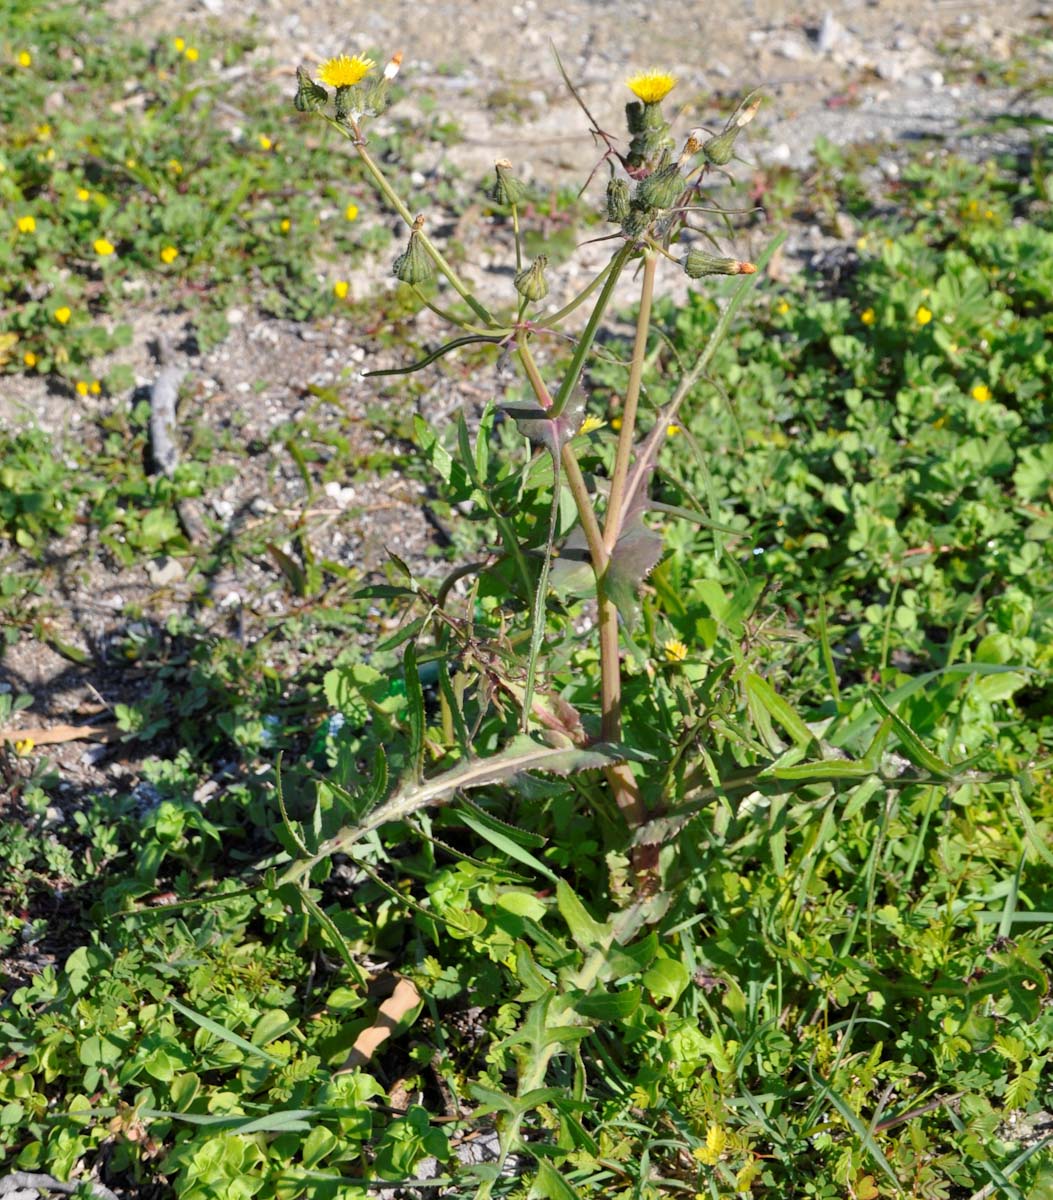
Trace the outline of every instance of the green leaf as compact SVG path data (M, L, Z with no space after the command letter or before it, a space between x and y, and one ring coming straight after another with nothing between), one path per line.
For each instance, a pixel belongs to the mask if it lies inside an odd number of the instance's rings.
M469 809L461 808L456 814L459 820L479 836L506 855L553 882L557 882L558 877L549 868L520 845L507 827L479 809ZM534 837L523 831L518 831L529 837Z
M274 1056L229 1030L218 1022L184 1005L170 996L167 1001L169 1006L214 1036L237 1047L251 1057L260 1058L274 1066L280 1067L285 1065L285 1060Z
M574 1000L574 1010L582 1016L592 1020L603 1022L616 1022L625 1020L632 1016L640 1004L642 993L639 988L628 988L615 992L600 990Z

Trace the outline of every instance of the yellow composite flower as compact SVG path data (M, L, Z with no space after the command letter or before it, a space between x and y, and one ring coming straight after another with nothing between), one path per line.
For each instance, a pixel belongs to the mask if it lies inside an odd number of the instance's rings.
M677 77L669 73L654 69L649 71L636 74L626 80L626 86L642 101L646 104L655 104L664 99L677 83Z
M279 228L282 233L288 233L291 228L291 222L288 218L284 218L280 223Z
M17 228L20 233L31 233L35 231L36 227L35 218L31 215L25 215L17 219Z
M186 48L186 43L184 38L180 37L176 37L174 40L173 45L177 53L183 53Z
M99 238L94 241L93 246L94 250L99 256L104 257L111 255L115 252L115 246L108 240L104 238Z
M318 77L323 84L336 88L353 86L361 81L375 66L374 60L356 55L352 57L341 55L325 61L320 68Z
M274 145L272 141L266 134L260 134L258 137L258 141L260 148L264 151L270 151Z
M875 310L871 307L869 307L861 313L860 318L861 322L865 325L870 326L874 324L876 320L876 315Z
M36 366L38 359L35 353L28 351L23 354L23 361L26 367L31 369Z
M990 400L992 396L991 390L985 384L977 384L971 390L971 395L974 400L980 403L984 403Z
M31 753L35 747L35 743L32 738L26 738L15 741L14 746L15 753L20 756L25 756Z
M345 219L350 222L356 220L359 214L359 209L357 205L353 203L349 203L344 211Z
M62 325L66 325L72 317L72 310L67 306L62 306L55 310L53 316L56 322Z
M663 651L666 661L672 663L682 663L687 659L689 651L685 643L679 639L671 638L666 640L663 646Z
M918 325L923 326L931 322L933 318L933 312L922 304L917 310L915 316L915 320Z
M27 68L32 65L32 57L30 53L26 51L21 51L18 56L17 60L20 67Z
M585 418L579 431L580 434L588 434L604 426L605 422L603 419L593 414L589 414Z
M194 62L198 61L199 53L195 47L187 47L185 54L187 61Z
M80 380L76 384L76 393L81 396L86 396L89 394L90 388L88 381Z
M346 298L349 290L349 285L347 281L339 280L333 284L333 290L336 297L341 300Z
M179 251L175 246L167 245L160 250L159 255L161 259L166 265L170 265L178 255Z
M78 188L76 195L78 200L85 203L91 199L91 195L90 191L84 188Z

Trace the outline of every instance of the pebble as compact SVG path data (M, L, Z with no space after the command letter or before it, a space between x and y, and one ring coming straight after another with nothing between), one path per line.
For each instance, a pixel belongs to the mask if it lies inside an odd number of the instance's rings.
M185 569L178 560L170 556L167 556L150 561L146 567L147 578L154 587L165 587L177 582L185 576Z

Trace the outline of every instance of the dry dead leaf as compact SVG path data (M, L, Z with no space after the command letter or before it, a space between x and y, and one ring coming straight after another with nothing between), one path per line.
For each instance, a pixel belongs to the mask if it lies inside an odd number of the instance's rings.
M359 1068L369 1061L379 1048L391 1035L405 1015L420 1003L421 997L414 984L407 980L400 978L391 996L380 1005L375 1022L359 1034L345 1062L334 1074L339 1074Z
M17 742L31 742L35 745L56 744L79 740L113 741L119 739L121 733L114 724L80 725L61 724L49 727L27 728L0 730L0 741Z

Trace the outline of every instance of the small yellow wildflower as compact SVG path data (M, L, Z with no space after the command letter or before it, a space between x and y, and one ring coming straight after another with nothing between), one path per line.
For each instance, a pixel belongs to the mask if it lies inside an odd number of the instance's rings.
M173 45L177 53L183 53L186 48L186 43L184 38L180 37L176 37L174 40Z
M727 1133L721 1126L712 1126L707 1131L705 1147L698 1147L693 1150L693 1157L701 1163L708 1165L715 1165L719 1160L727 1145Z
M160 251L160 258L166 265L170 265L175 260L179 253L177 248L170 245L165 245Z
M859 237L856 242L856 247L858 251L865 252L869 245L868 236L865 234Z
M613 430L617 432L621 429L622 425L622 419L616 416L612 418L610 423Z
M32 57L30 53L26 51L23 51L18 54L17 59L18 65L24 68L29 68L32 64Z
M187 47L185 54L187 61L191 62L195 62L198 60L199 54L198 50L193 47Z
M166 164L167 169L174 175L181 175L183 172L183 165L178 159L172 158Z
M915 314L915 321L920 326L926 325L932 321L933 317L932 311L922 304L917 310Z
M352 86L360 82L375 66L374 61L366 57L341 55L325 61L320 68L318 77L322 83L335 88Z
M652 70L634 75L625 80L626 86L642 101L646 104L655 104L664 99L677 83L677 78L670 73L657 70Z
M66 325L72 317L72 310L67 306L62 306L55 310L53 316L56 322L62 325Z
M333 288L334 293L337 298L342 300L346 298L349 288L348 282L343 280L339 280L334 283Z
M19 739L14 744L14 749L16 754L20 756L25 756L31 753L35 746L35 742L31 738Z
M89 393L89 383L83 379L76 382L76 390L78 395L83 396L87 396Z
M985 218L989 220L994 217L994 213L992 209L987 209L984 214Z
M115 252L115 246L108 240L104 238L99 238L94 241L93 246L94 250L99 256L104 257L111 255Z
M591 414L585 418L579 431L582 434L588 434L598 429L603 427L605 423L601 417Z
M78 200L85 203L91 199L91 195L90 191L84 188L78 188L76 195Z
M36 366L38 359L34 352L28 351L23 354L23 361L26 367L31 369Z
M90 391L92 395L97 395L101 394L101 385L100 381L96 379L91 382Z
M681 431L680 426L675 424L670 424L667 428L667 436L672 437L678 435Z
M985 403L991 399L992 394L989 388L983 384L977 384L971 390L971 395L973 399L979 403Z
M786 315L790 310L790 304L785 300L781 300L776 307L776 312L780 315Z
M273 147L273 141L266 135L262 133L258 135L258 141L260 148L264 151L270 151Z
M52 129L50 125L44 122L36 127L36 133L37 139L42 141L47 140L52 136Z
M345 219L350 222L356 220L359 214L359 209L357 205L353 203L349 203L344 211Z
M31 233L35 231L36 227L35 218L31 215L26 215L18 218L17 223L17 228L20 233Z
M861 313L860 318L861 322L865 325L870 326L874 324L876 320L876 315L875 310L871 307L869 307Z
M689 651L685 643L679 639L671 638L666 640L663 646L663 650L666 661L672 663L682 663L687 659Z
M279 228L282 233L288 233L291 228L291 222L287 217L280 222Z

